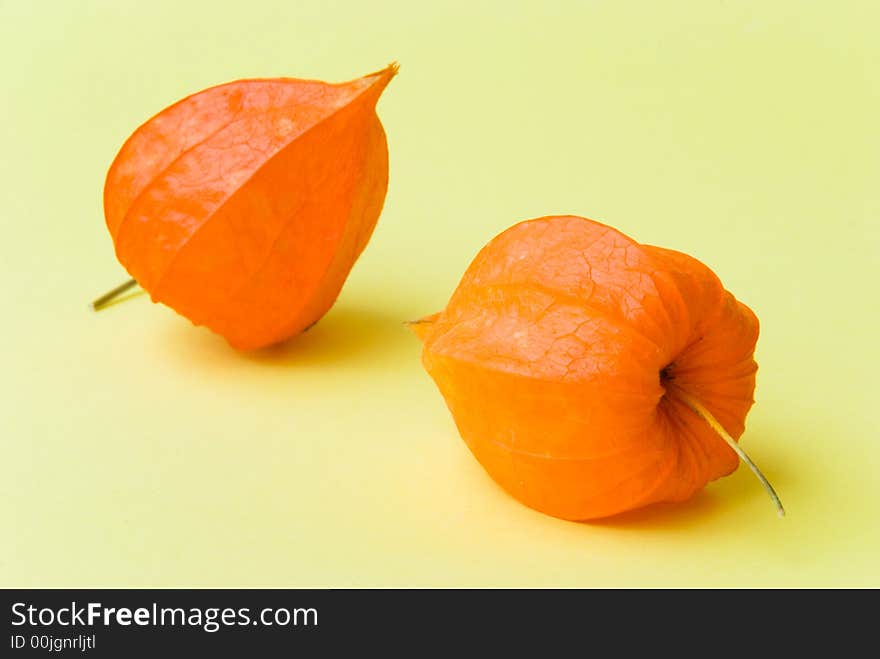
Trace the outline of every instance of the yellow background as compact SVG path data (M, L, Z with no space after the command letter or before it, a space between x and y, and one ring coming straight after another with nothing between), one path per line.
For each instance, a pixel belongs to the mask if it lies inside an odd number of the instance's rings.
M0 290L3 306L0 409L0 585L14 586L880 586L880 428L878 424L878 262L880 214L880 5L874 2L496 2L148 2L0 0ZM781 521L747 469L713 484L688 504L652 509L595 524L566 523L528 510L499 490L467 452L435 387L419 365L419 344L400 323L442 308L470 259L487 240L518 220L564 211L601 219L640 240L689 252L709 264L762 321L757 399L742 443L780 491L790 515ZM141 296L96 315L86 308L90 298L125 279L103 223L101 192L106 169L126 136L147 117L186 94L229 79L288 75L341 81L375 70L396 59L402 68L378 105L391 145L391 184L379 226L336 306L310 333L284 347L256 355L236 354L222 340Z

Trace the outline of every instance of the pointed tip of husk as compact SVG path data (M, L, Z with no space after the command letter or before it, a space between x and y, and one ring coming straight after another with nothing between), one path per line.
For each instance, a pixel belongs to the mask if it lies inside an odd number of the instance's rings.
M389 80L395 76L398 72L400 68L400 64L395 60L388 64L385 68L368 75L367 77L374 76L387 76Z
M371 87L377 88L380 94L388 84L398 73L400 66L398 62L394 61L383 69L370 73L363 77L364 79L371 78L377 79L371 83Z
M438 312L413 321L407 321L404 323L416 336L420 341L424 343L433 328L433 326L440 314Z

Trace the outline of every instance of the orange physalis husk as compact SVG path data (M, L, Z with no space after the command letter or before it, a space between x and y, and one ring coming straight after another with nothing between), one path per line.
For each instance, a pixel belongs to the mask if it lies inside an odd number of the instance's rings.
M104 191L105 217L120 262L155 301L165 304L199 325L204 325L225 337L234 348L249 350L280 342L311 326L332 306L349 272L370 237L383 205L388 179L388 157L385 133L374 109L378 98L398 69L392 65L381 71L344 84L286 78L242 80L210 88L179 101L140 126L121 148L108 173Z
M444 310L411 326L424 342L423 363L444 396L464 441L489 474L516 499L542 512L565 519L580 520L603 517L655 503L684 501L711 481L734 471L739 463L733 440L743 434L745 418L752 404L757 366L753 356L760 326L754 313L727 291L710 268L684 253L640 244L612 228L582 217L544 217L515 225L492 240L474 259ZM730 446L718 435L726 430ZM707 420L720 424L717 433Z

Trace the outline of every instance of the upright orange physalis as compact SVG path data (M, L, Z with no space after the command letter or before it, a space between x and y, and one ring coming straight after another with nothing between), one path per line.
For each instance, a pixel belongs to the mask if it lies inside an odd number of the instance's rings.
M376 101L398 69L395 65L345 84L287 78L242 80L206 89L167 108L138 128L121 148L107 175L104 193L105 218L120 262L156 302L164 303L197 324L204 325L225 337L234 348L249 350L283 341L313 324L332 306L349 272L370 237L382 208L388 182L388 156L385 134L375 111Z
M444 311L412 324L424 343L423 363L444 396L465 442L490 475L517 499L538 510L561 518L581 520L607 516L653 503L685 500L712 480L734 471L740 458L756 471L782 514L778 497L737 443L753 400L757 367L753 357L759 329L757 316L728 292L710 268L681 252L640 244L612 228L582 217L544 217L515 225L488 243L469 267Z

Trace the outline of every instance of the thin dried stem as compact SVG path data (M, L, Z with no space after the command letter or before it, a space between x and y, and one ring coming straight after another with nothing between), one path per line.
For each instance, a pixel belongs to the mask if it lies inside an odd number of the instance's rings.
M709 425L736 453L742 461L746 463L764 487L776 507L778 516L785 517L785 510L775 490L757 466L717 420L700 402L679 389L675 389L675 396L679 398Z
M94 300L91 304L94 311L98 311L108 306L117 298L124 293L137 285L136 280L131 279L109 291L100 297Z

